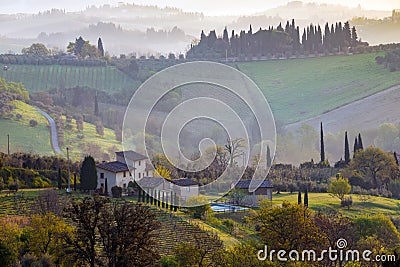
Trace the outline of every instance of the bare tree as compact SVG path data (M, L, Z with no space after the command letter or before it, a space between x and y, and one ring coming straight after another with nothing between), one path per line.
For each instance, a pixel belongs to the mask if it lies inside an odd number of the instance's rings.
M243 149L245 146L244 141L245 143L244 139L240 138L230 139L228 137L227 142L226 146L225 144L225 149L229 155L229 165L230 167L234 166L235 162L235 159L243 155L242 147Z

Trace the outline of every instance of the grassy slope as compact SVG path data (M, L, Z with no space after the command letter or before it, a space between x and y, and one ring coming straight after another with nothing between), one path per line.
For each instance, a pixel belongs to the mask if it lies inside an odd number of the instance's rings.
M100 90L117 90L125 88L137 87L138 82L134 80L114 67L110 66L104 67L89 67L77 66L55 65L8 65L9 69L7 71L1 70L0 73L0 78L5 78L7 81L22 82L29 91L48 90L54 88L59 87L71 88L77 86L87 86L92 88L96 88Z
M15 107L12 112L14 115L11 120L5 119L0 119L0 127L1 131L0 138L0 151L7 152L7 134L10 134L11 152L19 151L28 152L44 155L54 155L50 142L50 130L47 128L48 122L44 116L43 116L33 107L20 101L12 101ZM120 142L116 141L114 131L105 127L104 132L104 137L99 136L96 132L95 125L88 123L84 123L84 128L82 133L77 132L76 127L75 120L73 120L73 128L69 131L65 130L65 142L70 148L71 154L71 158L75 160L80 159L85 152L83 146L84 143L94 143L101 147L104 152L115 146L118 149L122 148ZM30 127L28 122L32 119L36 120L39 124L35 127ZM22 115L22 119L17 121L16 117L17 113ZM86 137L82 139L77 138L77 134L82 134ZM66 151L66 146L60 148L64 151Z
M265 61L238 63L237 67L255 81L269 101L276 120L284 124L292 123L319 115L325 112L383 90L400 83L400 76L398 72L390 72L374 62L378 53L372 53L349 56L335 56L314 58L283 60Z
M355 217L361 215L369 215L382 214L392 216L400 216L400 200L396 200L387 198L371 196L369 200L365 204L360 200L358 195L352 195L353 202L353 206L349 209L345 208L340 208L340 200L331 196L327 193L309 193L309 207L314 210L329 209L334 209L339 210L344 214L351 217ZM278 195L276 194L273 195L273 204L280 204L284 201L288 201L292 203L297 203L297 199L298 195L295 193L292 194L288 193L282 193Z
M0 118L0 127L1 131L0 138L0 151L7 152L7 134L10 134L10 152L29 152L44 155L54 155L50 142L50 133L47 127L48 123L45 117L43 116L33 107L20 101L12 101L15 107L12 113L15 115L10 119L4 119ZM39 123L36 127L29 126L29 122L32 118ZM16 117L16 114L21 114L22 117L19 121Z
M102 137L97 134L95 125L88 123L84 122L84 127L82 133L77 132L75 120L73 120L72 125L72 131L65 131L64 139L66 145L62 148L65 152L67 144L70 149L71 157L75 159L81 159L83 154L84 154L88 151L83 151L83 145L88 143L92 143L97 145L101 147L106 154L110 148L113 152L120 150L121 150L121 143L115 139L115 135L113 130L104 127L104 136ZM79 139L77 136L81 134L85 135L83 139Z

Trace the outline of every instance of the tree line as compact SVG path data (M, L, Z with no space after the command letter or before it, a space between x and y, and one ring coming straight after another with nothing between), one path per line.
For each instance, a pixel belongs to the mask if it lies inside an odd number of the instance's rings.
M251 25L248 31L242 30L237 34L233 29L229 38L228 29L225 28L221 37L217 37L217 33L213 29L207 36L202 30L199 43L192 46L187 54L187 58L212 57L216 55L221 58L230 57L252 56L272 54L284 54L289 53L294 54L336 52L343 52L362 44L367 45L359 40L355 26L351 27L348 21L343 24L340 21L333 24L326 23L323 31L321 25L315 25L311 24L301 31L294 19L290 22L289 20L283 28L281 22L275 29L272 25L265 29L260 29L254 32Z

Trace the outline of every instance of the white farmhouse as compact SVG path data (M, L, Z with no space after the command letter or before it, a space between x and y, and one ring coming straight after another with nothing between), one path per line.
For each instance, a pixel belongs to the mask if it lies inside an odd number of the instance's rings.
M147 164L147 157L134 151L123 151L119 152L116 152L116 161L110 162L104 162L97 165L98 185L98 189L104 190L107 180L108 193L110 193L113 186L118 186L124 189L126 189L130 181L137 181L145 177L153 177L154 173L154 170L151 164Z

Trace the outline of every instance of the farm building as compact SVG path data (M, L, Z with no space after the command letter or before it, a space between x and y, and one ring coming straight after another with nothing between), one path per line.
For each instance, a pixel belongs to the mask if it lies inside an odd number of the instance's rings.
M251 206L257 206L260 200L266 199L272 200L273 185L272 184L269 180L259 181L253 181L257 184L261 183L260 184L260 185L255 191L251 192L250 192L249 188L250 186L251 180L240 180L234 187L235 189L243 191L244 193L248 195L242 200L243 204L245 204Z
M98 189L104 189L107 180L107 186L110 194L112 186L118 186L124 189L126 189L130 181L135 181L139 180L144 177L152 177L154 174L154 170L152 166L145 161L147 161L147 157L134 151L123 151L119 152L116 152L116 161L110 162L104 162L97 165L98 185Z

